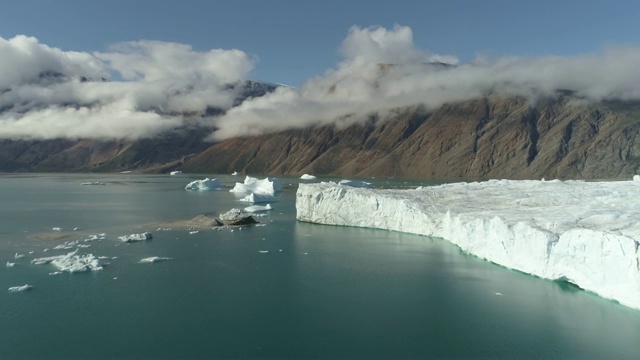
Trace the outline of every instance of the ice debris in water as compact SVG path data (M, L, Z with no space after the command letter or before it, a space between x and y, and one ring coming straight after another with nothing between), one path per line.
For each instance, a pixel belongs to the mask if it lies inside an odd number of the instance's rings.
M139 261L141 263L153 263L167 260L171 260L173 259L169 257L165 257L154 256L150 257L144 258Z
M52 231L59 231L57 232L64 230L60 227L54 227L53 226Z
M17 286L9 287L8 290L10 292L18 292L27 291L33 288L33 286L28 284L26 284L21 286Z
M183 175L183 172L178 170L179 171L172 171L171 170L170 175L174 176L172 175Z
M106 183L97 181L93 181L95 182L84 182L80 184L82 185L106 185Z
M227 213L220 214L219 218L223 221L229 221L234 220L240 216L242 216L246 214L247 213L243 210L235 208L232 208L232 209L226 212Z
M236 182L235 187L229 191L231 192L238 193L249 193L263 195L270 195L273 197L277 193L282 191L283 189L281 181L277 178L273 178L269 177L261 180L248 176L245 177L244 183L240 183Z
M244 198L240 199L240 201L245 202L255 203L274 202L279 201L277 200L279 199L274 196L265 194L259 194L251 193L244 197Z
M250 213L261 212L271 210L273 209L270 204L268 204L264 206L259 205L255 205L249 206L244 208L245 211Z
M233 176L237 176L239 173L236 171L235 171L231 174Z
M300 178L300 179L305 180L312 180L316 179L316 176L308 174L303 174Z
M14 265L16 264L8 261L7 261L6 263L6 267L8 268L16 266Z
M352 180L344 179L339 182L339 185L341 185L359 188L373 188L373 184L368 182L356 180Z
M78 248L76 250L67 254L63 255L33 259L31 262L36 265L52 264L57 267L60 271L72 273L95 271L102 270L104 265L108 264L92 254L86 254L78 255Z
M14 258L14 259L18 259L23 258L26 256L23 254L15 253Z
M149 232L145 232L143 233L137 234L133 234L121 236L117 237L123 242L135 242L148 240L152 239L152 234Z
M189 183L185 186L185 190L207 191L208 190L220 190L225 188L217 179L212 179L206 178L202 180L196 180Z

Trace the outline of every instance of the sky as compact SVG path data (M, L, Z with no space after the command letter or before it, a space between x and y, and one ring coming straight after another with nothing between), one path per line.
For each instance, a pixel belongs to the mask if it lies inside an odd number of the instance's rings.
M640 16L640 1L511 0L385 1L371 0L325 1L222 1L113 0L107 1L65 0L0 0L0 138L144 138L181 125L186 119L180 113L203 112L208 106L223 109L226 113L221 117L200 120L212 129L211 140L321 124L349 125L375 114L385 114L406 106L419 105L429 109L450 101L465 101L496 90L532 98L552 95L557 89L569 89L590 100L614 99L640 100L640 32L636 23ZM261 98L255 98L233 107L238 91L227 84L246 79L290 85ZM424 65L433 61L451 64L447 69Z

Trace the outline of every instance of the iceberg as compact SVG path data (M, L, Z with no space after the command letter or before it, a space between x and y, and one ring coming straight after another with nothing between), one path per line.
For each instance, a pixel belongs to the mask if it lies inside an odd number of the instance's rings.
M270 204L268 204L264 206L259 205L255 205L249 206L244 208L245 211L250 213L261 212L271 210L273 209Z
M217 179L212 179L206 178L202 180L196 180L189 183L185 186L185 190L207 191L210 190L220 190L225 188Z
M339 185L341 185L359 188L373 188L373 184L368 182L356 180L352 180L344 179L339 182Z
M18 292L27 291L33 288L33 286L28 284L26 284L21 286L17 286L9 287L8 290L10 292Z
M8 268L16 266L14 265L16 264L9 261L6 262L6 267Z
M244 183L240 183L236 182L235 187L229 191L231 192L238 193L250 193L264 195L268 195L275 196L275 194L283 190L282 184L280 180L276 178L267 177L267 178L261 180L248 176L245 177Z
M99 258L91 254L78 255L78 248L76 250L67 254L63 255L33 259L31 262L36 265L42 265L51 263L55 266L62 272L76 273L81 272L86 272L102 270L103 266L107 264Z
M312 180L316 179L316 176L308 174L303 174L300 178L300 179L305 180Z
M171 170L170 175L174 176L175 175L183 175L183 172L178 170L179 171L172 171Z
M570 282L586 290L640 310L640 181L591 182L577 181L490 180L485 182L455 183L409 190L376 190L340 186L334 183L300 184L296 196L297 220L322 224L341 225L385 229L443 238L457 245L464 251L497 264L546 279Z
M18 259L26 257L25 256L24 254L16 253L15 252L14 259Z
M272 195L251 193L238 201L254 203L275 202L278 201L278 198Z
M117 237L123 242L135 242L148 240L152 239L152 234L149 232L145 232L143 233L137 234L133 234L121 236Z
M168 257L164 257L152 256L154 257L149 257L141 259L139 262L142 263L153 263L168 260L172 260L172 258Z
M233 171L231 175L233 176L236 176L240 174L236 171L235 171L234 172Z

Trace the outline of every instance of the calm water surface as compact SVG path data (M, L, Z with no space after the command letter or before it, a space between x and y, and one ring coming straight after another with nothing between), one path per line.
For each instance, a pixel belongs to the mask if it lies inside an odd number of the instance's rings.
M285 189L269 215L259 219L264 225L233 230L189 232L185 230L153 231L154 240L127 245L119 242L117 236L140 231L139 225L167 220L191 218L201 213L218 213L243 205L228 191L189 192L182 189L187 182L204 176L80 175L0 175L0 295L0 358L141 358L298 357L363 358L367 357L462 358L513 358L640 359L640 313L563 284L546 281L496 266L460 252L458 248L442 240L384 231L296 223L294 203L298 179L284 178ZM32 258L66 253L50 249L63 242L106 231L108 238L79 251L117 258L101 272L50 276L52 265L30 265ZM81 228L66 240L37 240L34 235L51 231L51 227ZM138 264L141 257L166 256L174 259L156 264ZM35 286L30 292L9 293L6 288L27 283ZM3 266L16 252L25 254L12 269ZM421 184L379 180L377 184L400 187ZM229 188L242 177L218 176ZM85 181L102 181L105 186L81 186Z

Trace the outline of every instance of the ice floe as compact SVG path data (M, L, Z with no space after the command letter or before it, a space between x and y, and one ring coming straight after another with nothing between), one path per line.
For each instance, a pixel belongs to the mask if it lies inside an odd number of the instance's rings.
M205 191L214 190L221 190L225 188L218 179L206 178L202 180L196 180L189 183L185 186L185 190Z
M262 180L248 176L246 176L243 184L236 182L235 187L229 191L239 193L250 193L258 195L269 195L273 197L277 193L282 191L283 189L280 179L268 177Z
M139 261L141 263L153 263L167 260L171 260L173 259L169 257L165 257L154 256L150 257L144 258Z
M178 170L179 171L172 171L171 170L170 175L174 176L175 175L183 175L183 172Z
M244 197L239 200L240 201L244 202L257 203L274 202L279 201L277 197L271 195L251 193Z
M240 174L236 171L235 171L234 172L233 171L231 175L233 176L236 176Z
M16 253L15 252L14 259L18 259L26 257L25 256L24 254Z
M373 190L340 186L334 183L300 184L296 197L297 220L317 223L386 229L443 238L457 245L464 251L495 263L543 278L571 282L582 288L631 307L640 308L640 181L589 182L577 181L528 181L493 180L484 182L446 184L414 190Z
M6 266L7 268L14 267L15 265L15 263L8 261L6 262Z
M63 229L60 227L54 227L53 226L52 231L61 232Z
M136 242L148 240L152 239L152 234L149 232L143 232L145 233L133 234L132 234L120 236L117 238L123 242Z
M305 180L312 180L316 179L316 176L308 174L303 174L300 178L300 179Z
M245 211L251 213L262 212L266 211L271 210L273 209L271 205L269 204L268 204L264 206L259 205L255 205L249 206L244 208Z
M52 264L57 267L59 271L73 273L95 271L102 270L104 265L108 264L92 254L78 254L78 248L74 251L63 255L39 258L33 259L31 262L36 265Z
M20 292L27 291L33 288L33 286L28 284L26 284L21 286L17 286L9 287L8 290L10 292Z
M358 180L354 180L344 179L339 182L339 185L341 185L359 188L373 188L373 184L368 182Z

